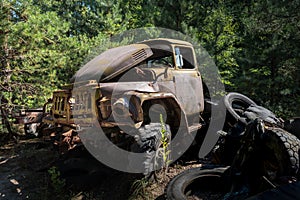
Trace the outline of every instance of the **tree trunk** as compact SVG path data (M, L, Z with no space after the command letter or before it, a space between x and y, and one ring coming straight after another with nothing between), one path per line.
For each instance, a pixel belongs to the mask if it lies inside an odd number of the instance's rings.
M7 114L5 110L6 109L3 109L2 105L0 108L1 111L2 121L8 131L9 134L15 141L17 138L16 139L17 135L12 131L10 123L8 119Z

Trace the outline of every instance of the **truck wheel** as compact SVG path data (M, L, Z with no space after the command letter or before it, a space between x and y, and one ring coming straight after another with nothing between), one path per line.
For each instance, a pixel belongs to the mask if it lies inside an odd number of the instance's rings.
M162 146L163 141L162 140L162 124L160 123L151 123L149 124L144 126L139 129L139 135L136 135L135 139L137 139L135 143L131 145L131 151L137 153L146 153L147 155L145 158L143 163L145 168L144 175L148 176L154 171L160 169L163 165L164 160L163 158L164 154L164 150ZM171 134L169 125L165 124L164 126L165 132L165 136L167 139L166 143L170 141ZM166 153L167 158L168 157L168 153Z
M169 200L196 199L224 199L224 195L229 191L230 186L228 177L226 172L230 167L218 167L208 168L198 167L200 168L195 168L187 170L180 174L174 177L169 183L166 190L166 199Z
M239 93L230 92L232 93L228 93L224 98L223 101L227 110L232 117L237 121L241 121L242 123L247 124L246 120L243 116L243 114L250 105L257 105L255 102L246 96Z
M297 174L299 167L299 158L300 140L295 136L284 130L280 128L268 128L270 129L266 132L267 136L265 144L265 147L269 149L271 154L272 152L274 156L274 163L270 163L273 164L277 164L279 168L278 169L277 174L279 175L294 176ZM266 169L267 174L271 172Z
M299 167L299 155L300 141L293 135L280 128L267 127L263 133L256 132L258 128L255 123L254 126L249 129L252 132L246 133L244 140L242 142L243 144L233 162L232 167L234 169L242 175L243 180L247 180L247 186L248 184L251 195L260 192L275 186L272 185L280 185L284 183L284 179L289 180L287 179L293 180L297 175Z

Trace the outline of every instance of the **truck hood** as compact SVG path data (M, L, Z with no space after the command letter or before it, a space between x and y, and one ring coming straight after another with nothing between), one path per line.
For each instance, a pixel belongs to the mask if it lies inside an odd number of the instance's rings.
M134 66L139 63L150 57L153 53L151 49L148 45L144 44L132 44L130 45L122 46L110 49L102 53L90 61L77 71L77 73L72 77L71 81L72 83L77 82L91 80L96 80L99 82L106 82L126 71Z

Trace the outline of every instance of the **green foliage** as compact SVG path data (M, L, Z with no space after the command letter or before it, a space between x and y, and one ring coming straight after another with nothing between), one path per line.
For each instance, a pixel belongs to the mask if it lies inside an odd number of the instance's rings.
M88 36L90 38L97 37L101 33L108 35L116 34L119 30L124 30L127 25L128 21L127 17L122 10L122 1L114 0L96 0L92 1L86 0L55 1L39 0L34 2L37 5L42 8L43 12L47 12L52 11L56 12L59 17L70 24L70 28L68 31L67 35L71 37L73 36L84 35Z
M170 140L169 135L171 134L166 132L168 131L165 129L165 125L163 120L163 116L164 115L160 114L161 131L161 141L162 147L163 153L162 151L163 161L163 166L166 170L167 172L167 169L171 161L169 158L171 153L169 149L170 144Z
M50 182L56 196L62 198L60 199L64 199L64 188L66 184L64 179L62 179L60 173L57 169L56 167L51 167L48 171L48 172L50 176Z
M300 93L299 87L300 83L299 70L300 57L298 53L300 49L299 43L300 39L299 26L300 15L297 11L300 7L300 1L293 1L293 3L288 3L284 1L277 1L273 0L269 1L258 1L238 7L239 13L240 29L238 33L242 38L240 46L242 50L238 56L238 61L239 67L233 77L233 81L240 83L230 89L240 91L250 96L259 103L271 109L276 113L284 117L299 115L300 109L299 105Z
M74 74L87 60L87 55L93 55L100 52L94 48L103 44L104 49L122 44L122 39L114 43L107 42L108 39L127 29L157 26L180 31L187 34L206 49L214 60L227 90L241 92L245 94L284 117L300 115L300 75L299 71L300 59L300 36L299 27L300 15L298 11L300 7L300 0L295 0L291 2L271 0L245 1L238 2L231 0L198 1L192 0L168 0L164 1L152 0L112 0L108 1L98 0L93 1L83 0L57 1L35 0L2 0L0 4L0 77L1 103L7 111L25 104L25 108L39 107L51 97L52 91L67 83ZM149 31L149 38L165 36ZM207 74L203 73L205 79L210 79ZM125 37L127 41L131 39L129 35ZM210 69L202 68L203 71Z
M131 200L137 199L139 198L143 198L143 199L147 197L146 191L146 187L149 185L149 181L147 177L143 177L142 179L138 179L134 181L131 187L131 190L132 192L129 198Z
M184 31L192 35L202 44L205 50L209 52L219 70L222 77L222 81L226 86L230 86L234 85L232 78L234 73L237 69L238 65L235 57L240 49L236 47L240 40L236 33L238 26L234 21L233 17L228 12L223 1L219 1L218 3L207 8L203 7L200 2L198 6L204 14L198 16L193 16L192 22L188 21L184 21Z
M1 80L0 84L3 89L3 98L11 105L25 105L29 107L40 106L51 96L51 91L67 81L69 78L68 74L64 74L61 69L68 70L72 63L70 62L71 58L67 55L73 48L75 42L74 38L65 37L65 34L69 28L69 24L59 18L56 13L51 11L42 13L40 8L32 4L32 1L18 1L14 2L5 0L2 5L5 8L1 14L8 16L2 22L8 27L2 27L5 31L4 35L1 39L3 44L1 56L2 57Z

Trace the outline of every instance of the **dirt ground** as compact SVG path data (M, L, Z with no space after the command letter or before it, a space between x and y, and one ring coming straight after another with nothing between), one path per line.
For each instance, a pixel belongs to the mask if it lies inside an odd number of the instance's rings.
M53 150L53 146L49 143L43 141L40 139L37 138L33 139L24 139L19 141L19 143L10 142L0 147L0 199L5 199L9 200L14 199L70 199L74 200L89 199L116 199L120 200L124 199L164 199L164 190L170 179L180 172L193 167L199 167L201 164L192 161L179 164L173 164L167 172L161 171L157 173L155 179L148 180L144 179L142 175L123 173L106 168L106 170L100 170L93 174L81 176L68 176L64 177L59 174L57 170L50 172L48 171L59 159L59 155Z
M46 199L48 195L49 191L49 183L47 173L47 169L56 158L57 156L56 154L50 151L49 145L36 139L31 140L20 140L18 144L11 142L0 147L0 199Z

